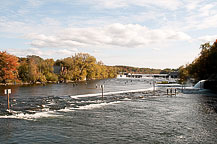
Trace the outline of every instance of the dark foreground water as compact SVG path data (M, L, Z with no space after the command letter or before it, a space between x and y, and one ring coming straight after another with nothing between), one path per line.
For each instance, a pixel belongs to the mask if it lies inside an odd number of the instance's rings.
M150 89L152 86L151 81L142 79L137 80L113 79L108 80L94 81L73 84L53 84L45 86L24 86L20 87L16 86L12 86L11 105L11 112L6 111L7 106L6 99L2 92L0 95L0 143L167 143L217 143L217 96L211 93L201 94L182 94L180 93L176 96L167 96L164 88L158 88L154 95ZM101 93L101 89L95 89L96 85L105 84L105 95L102 101ZM8 87L0 87L1 92Z

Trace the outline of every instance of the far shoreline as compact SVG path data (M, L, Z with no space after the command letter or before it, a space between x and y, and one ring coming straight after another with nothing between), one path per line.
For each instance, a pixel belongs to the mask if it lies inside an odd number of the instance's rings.
M0 86L17 86L15 85L19 86L23 86L36 85L44 85L44 86L48 84L61 84L74 83L85 82L93 80L104 80L102 79L92 79L90 80L86 80L74 81L70 80L62 81L54 81L40 82L30 83L32 82L16 82L4 83L0 83ZM106 78L109 79L111 78Z

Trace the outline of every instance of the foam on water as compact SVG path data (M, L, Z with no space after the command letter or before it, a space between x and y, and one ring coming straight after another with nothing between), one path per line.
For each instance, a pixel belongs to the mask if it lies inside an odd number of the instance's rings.
M38 111L35 111L30 109L25 111L26 112L20 111L18 111L8 110L8 114L6 115L0 116L0 118L11 119L18 119L31 120L35 120L40 118L55 117L61 116L63 114L60 112L71 112L76 110L77 109L82 109L80 110L87 109L85 110L90 109L99 108L108 105L110 105L122 102L120 101L109 102L95 101L97 100L91 101L81 101L79 102L85 105L81 106L77 106L77 108L73 108L75 107L75 104L71 104L71 105L58 110L54 110L50 109L50 108L54 107L56 103L55 102L54 100L46 100L47 103L40 106L43 108ZM153 90L153 88L149 88L145 89L129 90L125 91L109 92L104 93L104 96L109 95L122 94L126 93L141 92ZM73 99L78 99L84 97L88 97L101 96L101 93L98 93L94 94L89 94L70 96ZM69 96L65 96L63 97L67 99ZM126 97L125 101L130 99L128 99ZM37 104L36 107L39 107Z
M21 119L28 120L32 120L40 118L52 117L56 117L60 115L56 115L54 111L43 111L41 112L37 112L33 114L23 113L12 113L12 115L10 115L0 116L0 118L11 119Z
M25 113L20 111L6 110L12 115L8 115L0 116L0 119L16 119L31 120L35 120L41 118L54 117L58 117L62 114L57 112L72 112L78 109L84 110L97 108L102 107L108 105L120 103L122 101L114 101L116 102L104 103L96 103L83 106L77 107L79 108L65 107L64 109L54 110L53 111L48 109L47 107L42 109L41 111L37 111L27 110L28 112L32 112L30 113Z
M64 109L56 110L59 112L68 112L75 111L73 109L69 107L65 107Z
M125 101L130 101L132 99L126 98L122 99Z
M140 92L153 90L153 87L145 89L130 90L124 91L110 92L103 93L104 96L108 95L121 94L125 93ZM89 94L79 95L69 96L72 98L77 99L75 98L87 97L100 96L103 94L101 93L97 93L95 94Z

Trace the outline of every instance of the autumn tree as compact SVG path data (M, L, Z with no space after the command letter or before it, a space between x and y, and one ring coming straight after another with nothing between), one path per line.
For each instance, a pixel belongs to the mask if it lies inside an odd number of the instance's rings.
M18 70L19 72L19 77L22 81L27 82L35 83L38 82L54 81L58 81L58 77L57 75L53 73L54 69L53 67L54 63L55 63L53 59L47 59L45 60L38 56L33 55L31 56L27 56L27 58L20 58L20 66Z
M13 80L18 79L24 81L22 82L34 83L38 82L55 81L55 82L59 80L62 81L72 80L73 81L90 80L94 79L111 78L116 77L117 72L115 67L109 67L105 65L101 62L97 62L96 58L86 53L79 53L75 55L61 60L57 60L56 62L52 59L44 59L38 56L34 55L27 56L26 58L19 58L19 59L12 55L10 55L5 52L0 52L0 82L6 82L6 80ZM60 67L60 74L54 73L54 65ZM17 66L19 62L19 67Z
M201 51L199 57L195 59L192 63L183 68L182 69L183 72L188 74L189 76L194 78L197 81L204 79L208 79L213 77L217 77L217 59L216 61L217 55L217 41L210 45L210 43L206 43L201 45L200 47Z
M0 82L6 82L8 80L15 80L17 79L17 75L18 73L17 68L19 64L18 62L18 58L15 56L9 54L5 51L6 52L0 52Z
M60 79L67 80L79 81L84 80L100 79L105 78L112 78L116 77L117 71L111 67L110 69L101 62L97 62L96 58L86 53L79 53L74 56L62 59L63 60L57 60L55 64L64 68L64 72L61 72L60 77Z
M86 77L88 80L95 79L96 75L96 71L95 71L97 63L96 58L92 56L88 55L88 57L86 59L87 66L86 67L87 74Z

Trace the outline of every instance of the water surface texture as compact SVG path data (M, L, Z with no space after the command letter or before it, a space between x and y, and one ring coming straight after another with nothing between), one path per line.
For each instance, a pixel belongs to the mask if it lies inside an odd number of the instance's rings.
M184 94L180 93L176 96L167 96L165 88L158 88L154 94L152 90L152 80L138 79L110 79L106 80L100 80L85 82L74 84L50 84L45 86L41 85L33 86L19 86L1 87L0 102L0 142L3 143L167 143L211 143L215 144L217 141L217 97L214 93L198 94ZM7 112L7 97L2 93L5 88L12 88L11 103L11 110ZM98 86L103 84L105 86L104 91L104 98L101 97L101 90Z

